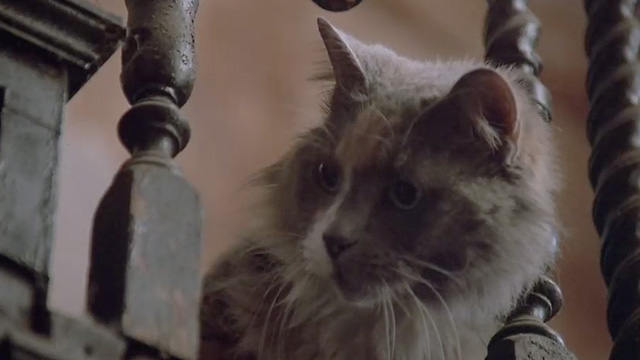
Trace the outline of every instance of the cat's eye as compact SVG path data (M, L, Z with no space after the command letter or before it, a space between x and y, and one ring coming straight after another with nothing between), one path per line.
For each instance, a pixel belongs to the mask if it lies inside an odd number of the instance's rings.
M422 193L420 189L410 182L403 180L399 180L390 187L388 191L388 195L391 201L394 205L400 209L404 210L408 210L414 208L419 202L421 198Z
M340 183L340 170L338 166L329 162L320 162L314 170L315 178L318 184L325 190L331 193L334 193L338 191Z

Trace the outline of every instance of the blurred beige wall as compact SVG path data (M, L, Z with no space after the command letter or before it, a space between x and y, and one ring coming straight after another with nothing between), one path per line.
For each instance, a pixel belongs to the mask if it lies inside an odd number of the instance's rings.
M233 241L233 233L241 225L250 197L238 190L248 175L274 160L286 149L296 132L318 121L318 88L306 80L324 55L317 34L315 18L321 14L344 30L365 41L382 43L404 55L415 58L482 57L481 31L486 4L481 0L364 0L363 4L346 14L329 14L319 9L309 0L201 0L197 24L198 78L192 98L183 111L191 121L193 133L191 143L178 158L186 176L201 193L206 217L203 267ZM587 108L584 86L586 63L583 53L584 13L581 0L537 0L531 5L544 24L539 50L545 62L543 79L554 96L555 123L566 176L566 186L559 203L566 233L557 277L565 295L565 306L554 322L569 346L583 360L607 359L610 345L605 323L606 292L598 268L599 241L593 230L590 213L592 194L586 179L586 165L589 151L585 136L584 124ZM84 311L87 261L92 216L100 198L120 165L128 156L116 137L116 123L128 106L119 87L119 57L118 53L69 104L62 146L62 158L57 235L52 266L51 306L68 313L79 315ZM92 0L104 8L124 16L124 0Z

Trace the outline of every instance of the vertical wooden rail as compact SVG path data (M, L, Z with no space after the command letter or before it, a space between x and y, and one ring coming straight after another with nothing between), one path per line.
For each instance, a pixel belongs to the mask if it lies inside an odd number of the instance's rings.
M3 321L30 326L39 332L48 333L50 328L48 311L46 307L49 281L49 265L54 236L54 222L56 207L59 152L58 145L63 124L63 110L66 103L114 52L119 45L124 32L117 18L83 2L71 4L58 0L33 0L28 3L20 1L0 1L0 341L2 337Z
M640 236L638 225L640 221L640 144L637 137L640 132L640 65L638 58L640 47L640 24L637 18L638 0L589 0L584 2L588 18L586 38L586 52L589 58L589 67L587 79L587 91L591 107L587 122L587 135L593 149L589 163L589 177L595 192L593 208L593 221L602 240L601 259L601 270L609 292L607 316L609 330L614 341L610 360L640 359Z
M122 56L123 69L121 79L125 95L132 106L121 119L118 129L120 139L132 156L120 169L101 202L95 216L89 282L88 309L97 320L118 330L127 340L127 359L196 359L198 350L198 309L200 293L201 207L196 192L181 175L172 158L185 148L190 138L189 125L179 110L189 98L195 78L194 22L199 0L125 0L128 11L128 33Z
M488 0L488 10L485 22L484 39L486 52L485 59L494 64L513 66L522 72L522 83L536 101L543 119L550 122L552 111L551 95L544 85L539 81L538 77L542 71L543 65L541 60L535 49L537 45L540 29L540 24L537 18L528 8L528 0Z
M123 347L121 339L103 327L85 319L71 318L47 307L49 264L54 237L60 135L63 130L64 107L121 45L125 32L120 19L88 2L80 0L32 0L28 1L0 1L0 360L117 360ZM65 255L83 256L77 253Z
M486 52L485 56L486 60L496 65L509 65L518 69L522 75L521 82L537 103L541 115L545 121L551 122L551 95L538 78L542 70L542 62L535 50L540 30L539 21L529 9L527 0L488 0L488 11L486 19L484 36ZM488 346L488 360L527 359L574 359L575 357L566 349L560 336L545 323L555 316L562 306L562 293L554 282L547 277L542 277L531 292L525 295L521 303L507 319L505 326L493 337Z

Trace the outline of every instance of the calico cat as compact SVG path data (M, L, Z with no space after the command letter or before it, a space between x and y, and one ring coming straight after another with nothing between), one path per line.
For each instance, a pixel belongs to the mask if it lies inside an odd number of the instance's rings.
M380 45L367 45L334 28L328 21L318 18L318 26L332 66L318 78L335 82L323 124L303 134L290 151L259 175L257 185L265 192L260 206L255 209L254 220L236 246L223 255L204 279L201 317L203 343L213 354L205 359L292 360L393 360L484 359L487 343L518 298L552 264L557 247L554 237L554 197L558 184L550 127L539 115L531 99L517 83L517 71L469 61L421 62L409 60Z

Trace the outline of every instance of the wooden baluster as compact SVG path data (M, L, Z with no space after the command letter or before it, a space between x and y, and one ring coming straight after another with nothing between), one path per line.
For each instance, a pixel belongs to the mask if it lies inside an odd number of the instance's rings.
M356 6L362 2L362 0L314 0L312 1L325 10L329 11L338 12L346 11Z
M132 106L121 119L118 130L121 140L132 156L120 169L101 202L95 216L89 282L88 308L95 318L120 330L128 341L128 358L158 358L168 356L183 359L196 359L198 350L198 309L200 293L200 260L202 215L198 195L180 173L172 158L186 146L190 136L189 125L179 110L189 98L195 78L194 55L194 22L199 0L125 0L128 11L128 34L122 55L122 83L125 94Z
M535 51L540 31L540 25L538 19L528 8L528 0L488 0L488 10L485 22L484 39L486 52L485 59L496 65L508 65L513 66L521 71L523 75L521 81L536 102L544 120L550 122L552 117L552 110L551 95L544 85L539 81L538 77L542 71L543 65L539 56Z
M587 122L587 135L593 149L589 163L589 177L595 192L593 208L593 219L597 230L602 239L601 262L602 273L609 290L607 317L609 330L614 341L610 360L640 359L640 235L637 230L640 219L640 184L637 177L640 172L640 147L637 138L640 128L640 70L638 56L640 49L640 26L637 17L639 2L634 0L585 1L588 23L586 38L586 49L589 59L587 90L591 107Z
M485 35L486 60L496 65L510 65L520 70L522 75L521 82L536 102L543 119L548 122L552 120L551 95L538 78L542 70L542 62L535 50L540 32L540 22L529 9L527 0L488 0L488 11L485 24ZM550 278L542 277L531 293L526 294L521 305L514 310L507 320L505 325L492 339L488 347L488 359L502 360L511 359L574 359L573 355L566 349L560 336L544 323L552 318L559 311L562 304L562 295L560 290Z
M524 360L535 359L558 360L570 360L575 358L564 346L563 341L559 335L545 323L558 313L562 305L562 296L560 290L552 280L546 277L542 277L533 289L526 295L521 303L507 319L505 326L494 335L489 344L487 360L499 360L520 359Z

